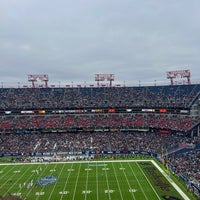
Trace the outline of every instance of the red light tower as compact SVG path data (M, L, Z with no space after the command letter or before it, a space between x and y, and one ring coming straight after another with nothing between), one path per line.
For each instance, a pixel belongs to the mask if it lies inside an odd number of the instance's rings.
M95 74L95 81L97 81L97 85L99 88L100 84L99 82L109 81L109 86L112 87L112 83L114 80L114 74Z
M31 82L32 82L32 87L35 88L35 82L45 82L45 86L47 89L48 85L48 79L49 81L48 76L47 74L41 74L35 75L31 74L29 75L28 76L28 81Z
M178 79L182 78L180 79L185 78L187 78L187 83L188 85L191 84L190 79L190 70L180 70L176 71L168 71L167 74L167 79L170 79L171 85L174 85L174 83L173 79L180 78Z

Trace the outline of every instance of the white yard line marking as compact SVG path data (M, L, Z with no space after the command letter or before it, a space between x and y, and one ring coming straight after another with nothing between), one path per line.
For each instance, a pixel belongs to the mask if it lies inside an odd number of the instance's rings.
M15 168L18 166L13 166L13 168L9 168L11 169L9 171L5 170L8 166L4 167L5 168L4 171L6 171L2 174L1 175L2 179L3 178L7 176L7 174L11 174L11 170L12 172L14 167ZM8 180L4 182L5 183L0 185L0 189L3 188L4 184L5 185L10 181L12 181L12 177L16 174L12 173L14 174L11 176L10 175Z
M161 200L161 199L158 194L149 180L142 169L141 168L138 163L136 163L138 167L144 176L151 187L154 192L158 198L160 200Z
M134 175L134 177L136 180L141 190L145 197L145 199L147 199L148 200L148 199L144 191L142 186L141 186L140 182L135 174L135 173L130 164L129 162L128 164L131 170L133 175Z
M96 163L96 188L97 196L97 200L99 199L98 188L98 168Z
M70 176L72 172L72 170L71 171L67 171L69 172L66 180L65 183L63 190L64 191L65 191L67 187L66 187ZM63 192L60 199L62 200L64 196ZM72 163L70 170L71 169L72 169L73 165Z
M85 195L85 200L86 200L87 196L88 192L87 194L88 181L88 175L89 171L87 170L86 180L85 187L85 192L86 190Z
M53 188L50 194L48 199L50 200L53 193L56 187L57 183L57 180L54 184ZM65 165L63 163L62 169L61 169L59 174L57 178L58 178L58 180L61 175L63 171L63 169Z
M80 163L77 176L74 190L73 196L73 200L75 199L76 190L78 182L80 171L81 167L81 163Z
M43 194L43 191L46 186L42 186L41 190L37 193L41 194L39 193ZM47 171L46 169L50 166L48 165L44 165L46 166L45 169L41 175L44 173L48 172ZM36 199L36 200L41 197L39 196L41 195L38 195ZM57 164L55 161L56 166L53 167L56 168Z
M104 170L106 178L107 188L109 189L105 190L109 192L108 193L109 200L111 199L110 191L111 191L109 187L108 177L107 174L107 170Z
M33 187L29 189L27 193L27 194L24 195L27 197L28 197L28 196L34 188ZM33 178L32 177L36 176L34 175L36 174L32 173L29 179L29 180ZM39 166L35 169L40 169L42 167ZM36 184L35 182L34 185Z
M124 175L129 188L129 190L132 189L130 183L124 170L122 170L122 171ZM134 193L131 193L134 200L136 199ZM120 163L121 167L123 167L121 161Z
M123 196L121 190L117 176L115 168L113 164L112 162L112 164L113 168L115 177L118 187L120 194L121 200L123 200Z
M30 167L26 169L23 173L24 174L21 174L20 178L16 181L14 182L16 183L9 187L9 189L2 195L4 196L10 193L9 191L17 184L18 184L23 176L24 175L26 174L29 169L30 171L31 165Z

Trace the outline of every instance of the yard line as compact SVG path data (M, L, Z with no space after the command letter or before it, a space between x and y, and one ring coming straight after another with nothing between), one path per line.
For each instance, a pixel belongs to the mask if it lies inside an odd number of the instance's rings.
M34 177L34 173L32 173L31 176L29 176L28 180L27 178L27 183L30 183L30 180L34 178L31 177ZM18 194L22 189L21 187L18 191ZM30 171L32 167L33 168L35 166L32 165L31 168L29 168ZM28 190L31 191L33 189L31 188ZM39 167L39 166L35 169L37 170Z
M128 163L128 164L131 169L132 173L134 176L139 186L145 197L145 199L147 199L148 200L148 199L144 191L142 186L141 186L140 182L135 174L135 173L131 166L129 162Z
M136 164L144 176L151 187L154 192L158 198L160 200L161 200L161 199L156 191L147 177L144 172L141 168L137 162Z
M97 185L96 189L97 195L97 200L99 199L98 190L98 167L96 162L96 187Z
M118 187L120 194L121 200L123 200L123 198L121 190L118 179L117 180L117 176L115 168L113 164L112 162L112 164L113 168L115 177L117 182Z
M88 173L89 170L87 170L86 182L85 187L85 191L87 191L88 183L88 175L89 171ZM86 200L87 196L87 192L85 192L85 200Z
M122 170L128 184L130 190L131 189L132 189L128 179L124 170ZM134 194L132 193L131 193L134 200L136 199ZM121 161L120 163L121 167L123 167Z
M28 197L28 196L34 188L33 186L32 188L30 188L28 192L27 192L25 196ZM40 167L39 163L38 166L36 169L39 169ZM32 174L30 178L31 179L32 175L34 178L34 174ZM36 183L33 184L36 185ZM34 166L33 164L32 166Z
M45 168L45 170L43 170L43 173L46 173L46 170L50 165L47 164ZM43 192L43 191L46 186L42 186L41 191L40 189L40 193ZM38 194L36 200L39 198L40 198L40 194L39 196ZM54 169L57 165L57 163L53 163L55 164Z
M9 187L10 188L6 191L7 192L2 195L4 196L8 194L9 194L9 192L20 180L23 176L23 175L27 173L27 171L32 167L30 164L30 167L26 169L20 177L16 182L14 182L16 183ZM24 167L24 166L23 165L23 167ZM22 169L21 168L21 170L22 170Z
M108 191L110 190L108 181L107 172L106 171L108 170L103 170L105 171L106 181L108 189ZM110 200L111 199L110 192L108 192L109 199ZM104 163L105 165L105 162Z
M4 174L2 176L6 175L7 174L8 174L11 169L9 171L5 170L10 166L8 164L7 166L4 166L3 169L2 167L0 171L2 172L0 174Z
M49 196L48 200L50 200L55 188L56 188L57 183L57 181L54 185L52 190ZM58 176L58 180L61 175L64 167L64 163L63 165Z
M68 181L69 178L72 172L71 170L69 172L66 180L65 183L63 190L64 191L65 191ZM64 196L64 194L62 194L60 198L60 200L62 200ZM70 169L74 169L72 168L74 164L72 162L71 168Z
M75 199L76 190L78 182L80 172L81 166L82 164L80 162L78 172L75 185L73 196L73 200Z
M10 170L5 172L5 174L4 172L2 176L1 177L0 175L1 179L7 176L8 173L9 175L11 170L12 172L17 166L13 166L13 168L10 168ZM9 178L6 182L3 182L5 183L0 185L0 189L6 184L8 183L10 178L13 176L14 176L14 173L11 177L10 175ZM4 170L9 166L7 165Z

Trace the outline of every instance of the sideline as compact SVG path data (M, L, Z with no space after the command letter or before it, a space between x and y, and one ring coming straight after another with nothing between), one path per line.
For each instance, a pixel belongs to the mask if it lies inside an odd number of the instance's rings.
M62 162L64 161L60 162L61 161L55 162L37 162L21 163L17 163L19 162L13 163L0 163L0 167L2 165L36 165L45 164L43 165L50 164L68 164L68 163L70 164L75 163L73 164L80 163L87 163L85 164L92 163L105 163L120 162L150 162L153 160L148 159L150 160L98 160L94 161L96 160L79 161L68 161Z
M188 198L188 197L179 187L166 173L167 172L163 172L165 171L153 160L150 161L154 164L154 165L163 175L170 183L177 191L183 198L185 200L190 200L190 198Z

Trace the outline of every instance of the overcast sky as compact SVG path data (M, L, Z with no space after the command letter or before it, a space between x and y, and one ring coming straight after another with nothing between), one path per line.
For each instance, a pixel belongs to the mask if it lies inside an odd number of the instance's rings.
M156 79L157 84L164 82L167 83L170 81L166 78L166 72L169 71L189 69L191 73L191 82L200 82L200 0L82 0L0 0L0 82L4 84L29 84L27 74L48 74L50 84L83 84L88 84L95 83L94 78L96 74L115 74L115 83L130 85L147 84L149 83L154 84Z

